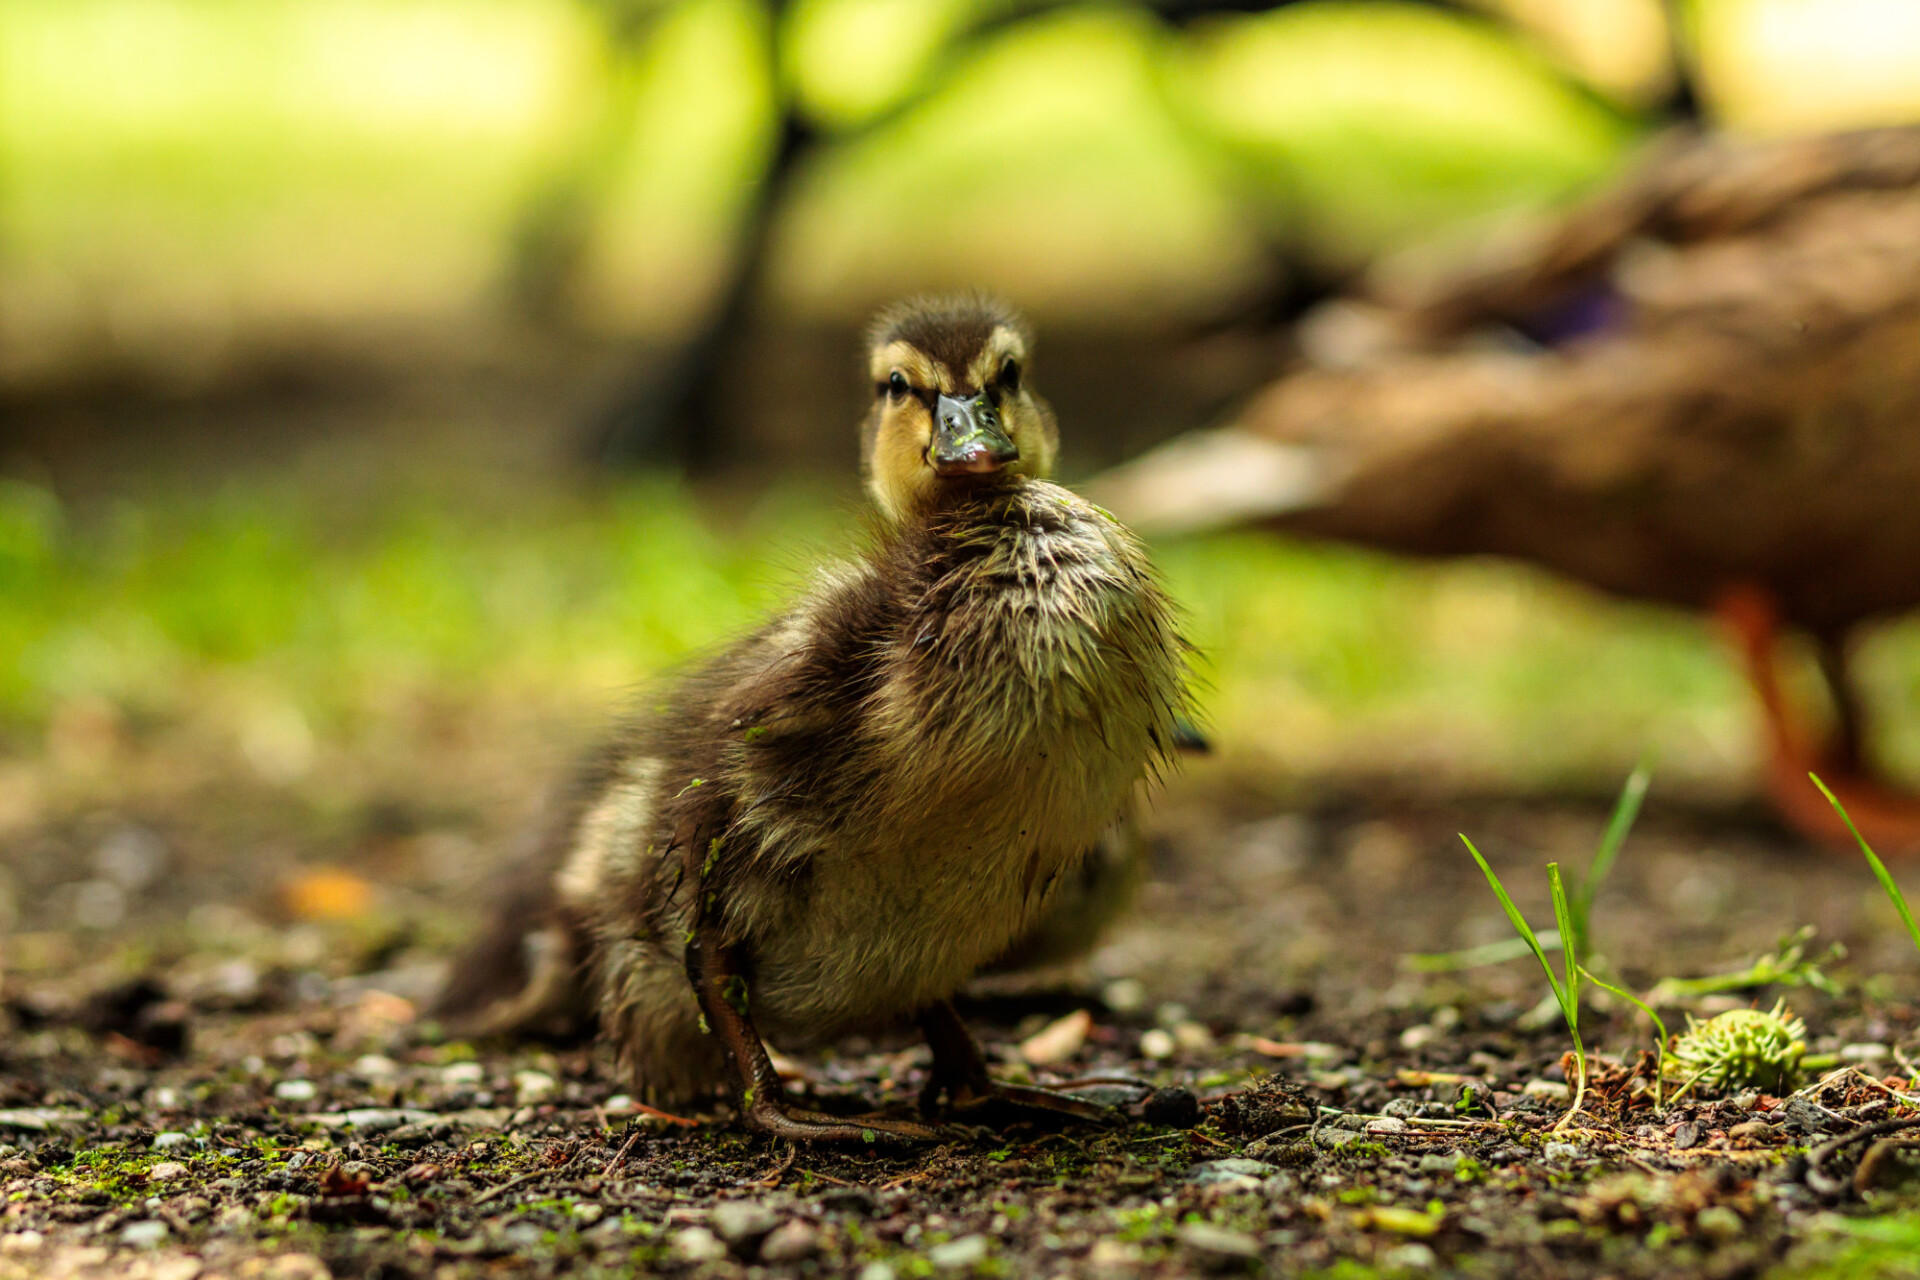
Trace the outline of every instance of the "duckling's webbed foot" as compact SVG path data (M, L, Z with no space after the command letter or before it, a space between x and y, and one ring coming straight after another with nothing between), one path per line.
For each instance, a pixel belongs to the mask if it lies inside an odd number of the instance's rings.
M934 1112L944 1094L949 1106L958 1111L985 1110L997 1106L1049 1112L1093 1123L1117 1124L1120 1116L1111 1109L1067 1093L1034 1086L997 1082L990 1077L983 1054L950 1002L942 1001L922 1013L917 1021L932 1050L933 1063L919 1101L923 1112Z
M874 1143L939 1141L944 1135L936 1129L919 1123L878 1118L836 1117L796 1107L790 1100L747 1011L743 970L732 950L718 944L709 925L697 926L687 952L688 970L710 1031L720 1038L743 1115L752 1126L773 1136L794 1141Z

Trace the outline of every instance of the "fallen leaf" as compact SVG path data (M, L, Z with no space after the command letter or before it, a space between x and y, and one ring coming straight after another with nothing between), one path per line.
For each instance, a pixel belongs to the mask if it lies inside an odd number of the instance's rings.
M1066 1061L1074 1056L1083 1046L1093 1026L1092 1014L1084 1008L1060 1018L1021 1043L1019 1049L1021 1057L1032 1065L1049 1065Z

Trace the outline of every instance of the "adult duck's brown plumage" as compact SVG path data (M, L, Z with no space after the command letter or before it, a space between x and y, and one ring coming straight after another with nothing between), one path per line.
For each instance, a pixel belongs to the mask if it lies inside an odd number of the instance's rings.
M788 1100L759 1037L805 1042L898 1019L917 1019L934 1052L924 1100L967 1105L992 1099L1092 1116L1098 1109L1060 1094L994 1083L948 1001L965 980L1041 931L1058 892L1122 820L1136 786L1169 758L1183 701L1184 645L1143 550L1114 519L1048 480L1057 443L1051 412L1026 384L1030 338L1013 314L987 301L914 302L882 316L872 332L869 369L876 395L863 432L869 486L881 518L864 555L826 570L793 607L685 678L590 769L536 865L541 883L528 892L456 977L444 1006L478 1012L527 932L543 935L550 954L488 1019L519 1026L585 997L645 1097L671 1104L730 1081L752 1124L801 1140L929 1136L933 1130L901 1121L850 1121L798 1111Z
M1860 717L1845 672L1847 635L1861 623L1920 605L1920 191L1920 129L1904 128L1767 143L1718 138L1669 139L1626 181L1533 235L1488 247L1475 265L1442 273L1380 272L1367 298L1331 304L1302 324L1302 347L1318 361L1254 397L1230 428L1179 440L1094 484L1089 493L1146 533L1243 522L1348 539L1415 555L1503 554L1533 561L1615 594L1720 611L1733 625L1772 732L1771 792L1789 819L1822 839L1845 834L1805 773L1820 768L1872 833L1896 847L1920 848L1920 806L1870 777L1862 761ZM1778 625L1802 628L1819 642L1840 725L1833 743L1817 745L1779 692L1773 645Z

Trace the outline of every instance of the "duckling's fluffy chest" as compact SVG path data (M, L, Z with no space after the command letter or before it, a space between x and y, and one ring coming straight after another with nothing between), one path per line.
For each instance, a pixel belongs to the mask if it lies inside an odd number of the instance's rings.
M1056 486L1031 482L974 506L938 516L883 549L843 591L870 600L879 587L878 621L847 639L862 659L843 668L860 695L831 721L829 753L851 777L823 776L814 792L783 790L776 770L746 781L741 827L760 849L769 884L785 874L790 892L760 895L748 930L754 935L756 1012L772 1029L817 1030L917 1008L943 998L1030 928L1059 877L1081 858L1124 804L1129 789L1161 761L1182 696L1183 652L1166 603L1137 544L1104 514Z

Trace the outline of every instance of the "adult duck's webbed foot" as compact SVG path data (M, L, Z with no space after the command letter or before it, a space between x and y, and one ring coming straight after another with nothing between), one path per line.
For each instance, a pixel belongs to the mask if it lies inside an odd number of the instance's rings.
M698 925L687 951L687 967L710 1032L721 1040L741 1110L750 1125L770 1135L794 1141L866 1143L940 1141L945 1135L935 1128L914 1122L874 1117L838 1117L794 1106L748 1014L748 987L743 968L731 949L719 944L710 925Z
M1851 854L1853 836L1807 775L1816 772L1845 808L1862 835L1883 857L1920 857L1920 798L1878 777L1865 763L1865 720L1848 677L1845 653L1837 637L1818 638L1820 670L1834 705L1836 726L1830 742L1818 743L1789 701L1779 671L1777 651L1780 624L1777 604L1769 592L1754 585L1736 585L1721 592L1714 610L1732 634L1765 718L1769 756L1766 777L1768 795L1777 812L1793 828L1814 842Z
M920 1099L922 1110L930 1113L937 1109L943 1096L951 1109L966 1112L1004 1107L1047 1112L1097 1124L1116 1124L1120 1118L1112 1109L1057 1090L995 1081L989 1074L983 1054L950 1002L944 1000L922 1013L917 1021L932 1051L932 1065Z

